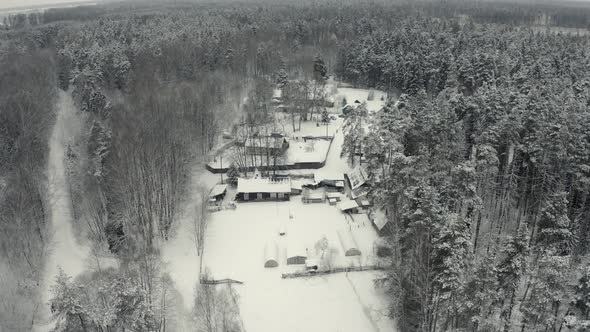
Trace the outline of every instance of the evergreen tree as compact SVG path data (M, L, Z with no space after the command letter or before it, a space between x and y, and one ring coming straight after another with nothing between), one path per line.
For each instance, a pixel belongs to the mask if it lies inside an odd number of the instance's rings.
M313 76L314 80L320 84L324 84L328 77L327 72L327 68L325 63L322 57L319 54L314 57L313 70Z
M526 225L519 229L516 237L508 237L502 253L502 258L495 268L497 283L497 291L502 292L500 308L502 308L500 317L504 320L503 332L507 332L510 330L511 320L516 294L522 277L527 273L529 249L528 245L529 241ZM510 301L506 306L506 300Z
M239 171L237 167L233 162L229 167L227 173L226 172L227 180L228 184L232 185L236 185L238 181L239 173Z

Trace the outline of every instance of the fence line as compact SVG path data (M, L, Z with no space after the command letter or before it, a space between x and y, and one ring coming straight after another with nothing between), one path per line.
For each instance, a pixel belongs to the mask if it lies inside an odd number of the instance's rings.
M373 265L368 266L360 266L339 268L335 268L327 270L312 271L308 271L291 273L282 274L282 279L295 278L299 278L320 276L325 275L338 273L349 272L371 271L380 270L385 270L385 268L381 266Z

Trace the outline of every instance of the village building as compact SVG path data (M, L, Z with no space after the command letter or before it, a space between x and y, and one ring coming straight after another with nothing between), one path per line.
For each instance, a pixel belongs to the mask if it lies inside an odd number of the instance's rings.
M295 241L290 241L286 249L287 265L300 264L305 264L307 257L307 248L302 244Z
M358 203L356 201L352 200L348 200L338 203L337 207L343 212L354 213L358 213L359 207Z
M209 194L209 203L215 204L223 200L227 192L227 184L216 184L212 189Z
M314 174L314 180L318 187L325 187L329 191L344 191L345 185L345 178L343 173L339 172L328 172L320 170Z
M291 184L289 178L277 179L259 178L249 179L239 178L238 181L236 199L240 201L260 201L264 200L277 201L282 201L289 200L291 193Z
M386 236L390 234L390 226L388 216L388 208L381 208L370 211L369 217L373 225L379 236Z
M346 174L350 190L350 197L355 200L360 198L366 196L368 192L369 186L367 182L368 181L368 177L366 173L362 167L358 166L350 172Z
M303 190L302 201L305 203L321 203L325 202L325 196L323 192L317 192L313 190L307 189Z

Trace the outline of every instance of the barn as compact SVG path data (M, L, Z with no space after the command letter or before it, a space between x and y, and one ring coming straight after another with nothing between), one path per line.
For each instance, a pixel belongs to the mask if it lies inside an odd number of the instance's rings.
M289 178L275 179L264 179L260 178L250 179L239 178L238 181L236 199L240 201L288 201L291 194L291 184Z

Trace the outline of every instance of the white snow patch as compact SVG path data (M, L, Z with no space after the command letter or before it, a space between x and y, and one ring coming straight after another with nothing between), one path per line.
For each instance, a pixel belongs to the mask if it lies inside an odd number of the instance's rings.
M359 223L346 216L335 207L327 204L303 204L297 196L286 202L267 202L241 203L236 210L225 210L212 215L207 233L202 268L209 267L213 279L231 278L245 283L236 287L240 297L240 310L246 330L253 331L387 331L394 331L394 324L390 319L374 312L386 312L387 303L371 285L376 274L369 272L353 272L361 276L350 282L344 274L303 279L282 279L280 274L304 270L304 265L286 265L287 248L294 244L307 249L307 257L317 256L313 245L325 235L330 245L336 252L331 266L355 266L375 264L374 241L378 238L370 223ZM361 256L346 257L337 234L339 230L351 234L361 252ZM278 268L264 268L265 245L269 242L277 242L279 249ZM283 237L278 234L281 224L287 222L287 233ZM370 306L371 315L362 314Z

